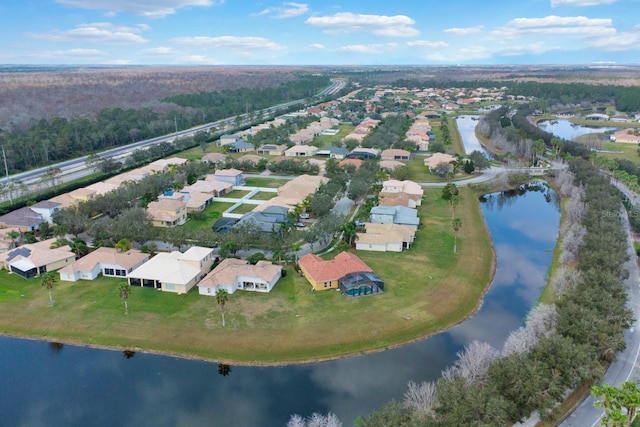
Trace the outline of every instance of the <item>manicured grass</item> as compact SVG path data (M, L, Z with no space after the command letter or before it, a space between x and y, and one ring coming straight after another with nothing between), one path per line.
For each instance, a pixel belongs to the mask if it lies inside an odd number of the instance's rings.
M289 181L285 179L280 179L258 178L247 178L244 186L255 187L278 188Z
M427 190L424 205L420 208L421 224L413 247L404 253L357 252L385 281L385 293L350 300L337 291L311 292L310 285L288 265L286 277L282 278L269 295L239 291L231 295L225 309L227 327L222 328L220 311L214 298L198 295L196 288L186 295L169 294L151 289L135 288L129 298L130 315L125 316L123 304L115 289L120 280L103 278L93 282L58 282L52 291L57 305L50 309L46 290L34 279L27 281L0 271L0 295L3 299L0 314L0 333L66 342L161 352L233 363L288 363L338 357L370 350L379 350L431 334L453 325L474 312L492 274L493 252L477 199L469 189L461 188L461 202L455 211L464 224L458 235L458 255L452 254L453 240L449 204L440 198L440 190Z
M235 198L240 199L250 193L250 191L244 190L233 190L223 195L222 197L229 198Z
M254 208L255 210L256 205L244 204L242 204L232 211L235 214L244 214L253 211Z
M269 200L273 198L278 196L278 193L272 192L259 191L251 197L251 200Z
M313 144L319 147L330 146L340 146L341 142L355 127L351 124L345 123L338 125L339 133L335 135L320 135L314 138Z
M196 220L192 219L188 220L185 224L181 226L189 230L200 230L209 229L218 219L222 218L222 213L229 208L235 204L233 203L219 202L215 202L205 208L204 213L204 219L200 220Z

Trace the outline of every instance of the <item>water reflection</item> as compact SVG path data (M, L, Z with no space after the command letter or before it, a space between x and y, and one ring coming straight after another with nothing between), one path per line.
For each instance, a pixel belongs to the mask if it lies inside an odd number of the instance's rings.
M612 127L588 126L576 125L565 119L560 119L558 120L544 120L537 123L538 127L545 131L553 134L563 139L572 140L582 135L593 133L601 133L618 130L618 128Z
M137 352L124 363L121 352L66 346L52 358L51 344L5 337L0 337L0 364L2 371L2 416L4 425L127 426L149 425L160 426L284 426L293 413L307 417L314 412L335 412L347 427L360 415L365 415L391 399L401 400L409 380L420 381L437 379L462 347L474 339L483 340L499 349L510 332L520 326L543 287L558 227L559 215L556 204L545 199L547 195L554 199L556 194L544 186L531 186L506 194L494 193L483 198L482 209L493 238L497 257L496 276L478 314L448 331L418 342L383 352L316 364L264 368L221 365L191 360L186 360Z

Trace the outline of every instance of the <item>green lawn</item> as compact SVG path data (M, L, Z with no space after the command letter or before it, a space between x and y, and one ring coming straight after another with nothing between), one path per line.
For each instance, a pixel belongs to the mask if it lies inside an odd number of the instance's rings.
M273 198L278 196L278 193L272 192L267 192L261 191L254 194L251 198L251 200L269 200Z
M239 291L231 295L225 310L227 327L222 328L220 311L214 298L198 295L196 288L186 295L176 295L151 289L135 288L129 299L130 314L125 317L123 304L115 290L120 279L101 278L97 281L59 282L53 288L55 307L49 308L47 291L39 285L38 279L26 280L0 271L0 333L73 343L162 352L238 364L295 362L331 358L394 346L450 327L474 312L490 280L493 266L493 252L476 196L463 187L457 213L464 223L458 238L458 255L452 253L453 239L449 204L440 198L440 190L427 190L424 205L420 209L421 225L412 249L402 253L357 252L385 280L385 293L349 300L336 291L310 292L310 285L288 265L287 276L280 280L272 292L268 295Z
M222 197L229 198L235 198L240 199L250 193L250 191L246 190L235 190L235 189L223 195Z
M232 213L237 214L244 214L253 211L254 208L255 210L256 205L248 204L242 204L232 211Z
M336 135L320 135L314 138L313 144L319 147L330 146L341 146L341 140L347 136L351 132L356 128L353 124L343 123L338 126L340 132Z
M255 187L278 188L289 181L285 179L280 179L258 178L247 178L244 186Z
M229 208L235 204L233 203L219 202L215 202L205 208L204 213L204 219L198 220L190 219L183 225L180 227L184 227L189 230L208 230L218 219L222 218L222 213Z

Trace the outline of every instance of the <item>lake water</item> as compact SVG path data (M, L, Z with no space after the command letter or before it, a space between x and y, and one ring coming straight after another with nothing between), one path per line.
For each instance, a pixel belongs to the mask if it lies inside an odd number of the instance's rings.
M565 119L559 119L557 120L544 120L537 123L537 126L547 132L551 133L560 138L568 140L572 140L582 135L593 133L603 133L609 131L615 131L619 129L614 127L588 126L576 125Z
M0 396L0 425L7 426L245 426L284 426L294 412L306 416L316 412L335 412L347 427L360 415L365 415L393 398L401 401L409 380L420 381L437 379L441 371L453 362L456 353L474 339L485 341L499 349L510 332L520 326L542 290L557 236L560 216L555 194L544 185L540 184L507 193L495 193L483 197L481 206L495 246L497 261L495 277L478 313L450 330L400 348L328 362L278 367L232 367L227 376L220 375L224 368L213 363L138 353L127 359L122 352L79 347L0 336Z
M475 127L477 126L480 115L464 115L456 117L456 122L463 144L466 154L470 154L474 151L480 151L486 155L486 151L476 136L475 131Z

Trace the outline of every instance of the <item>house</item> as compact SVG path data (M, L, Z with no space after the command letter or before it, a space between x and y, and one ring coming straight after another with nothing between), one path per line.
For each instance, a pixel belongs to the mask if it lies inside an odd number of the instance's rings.
M55 243L57 239L53 238L46 240L30 244L26 244L6 252L0 253L0 266L26 279L40 275L46 272L57 270L70 264L75 260L75 255L68 245L56 248L51 248L51 245Z
M277 156L283 156L287 148L286 144L265 144L257 148L257 154Z
M369 159L374 159L380 155L380 150L372 148L356 148L350 152L346 157L349 159L360 159L364 160Z
M233 153L237 153L253 151L255 150L255 146L253 144L243 140L240 139L230 144L227 144L226 146L229 152Z
M126 252L120 252L113 248L101 247L59 270L60 280L64 281L93 280L101 274L108 277L118 277L125 278L132 271L148 261L150 256L137 250L133 249Z
M62 208L61 204L49 201L44 200L28 207L31 209L31 210L41 215L49 224L53 224L53 215L57 212L61 210Z
M160 227L174 227L178 225L182 225L186 222L187 214L187 203L181 200L165 198L149 203L146 210L152 222L153 226Z
M640 134L636 130L635 132L631 129L623 129L614 133L610 137L611 141L622 143L631 143L640 144Z
M214 261L213 250L208 248L193 246L184 253L177 251L159 253L155 256L128 274L128 281L131 286L147 287L180 294L186 293L202 279L209 271Z
M8 213L4 215L0 216L0 225L7 227L14 227L18 228L20 232L32 232L38 230L41 224L47 222L51 222L51 210L46 208L38 208L34 209L35 205L28 207L23 207ZM62 206L58 203L55 203L55 206ZM48 204L52 204L55 202L46 202ZM45 202L39 202L41 204Z
M424 194L423 188L415 182L407 180L402 181L396 180L388 180L383 182L383 187L380 193L381 198L386 198L393 194L397 194L401 193L407 195L410 202L406 204L401 205L413 208L421 205L422 198Z
M243 163L247 163L251 164L254 168L263 158L263 157L257 155L251 154L247 154L236 158L237 162Z
M316 153L317 156L323 156L340 160L345 158L348 153L348 149L344 147L327 146L318 150Z
M220 180L214 175L210 174L205 176L205 181L210 182L214 189L213 192L214 197L219 197L229 192L233 189L233 184L225 181Z
M424 165L428 167L431 172L433 172L437 166L443 163L451 164L457 161L455 157L449 154L441 153L434 153L433 155L424 159Z
M103 195L113 191L118 188L118 185L115 185L104 182L98 182L85 187L88 189L95 191L96 195Z
M417 230L419 223L419 219L417 215L417 210L403 206L376 206L371 209L370 214L369 222L380 224L395 224L408 225Z
M222 146L234 143L237 141L238 137L234 135L225 134L220 137L219 141L219 145Z
M227 155L222 153L208 153L201 158L200 161L215 164L223 164L225 163L227 159Z
M393 160L381 160L378 164L381 170L389 172L393 171L396 168L405 166L405 164L399 161Z
M299 259L299 264L300 270L315 291L330 289L340 289L345 296L354 296L365 295L383 292L384 288L384 282L375 274L371 268L367 265L357 256L348 252L341 252L332 260L326 261L314 254L308 254Z
M270 233L278 230L281 226L281 225L286 223L289 209L285 207L273 205L270 205L261 210L255 210L246 214L240 219L239 224L246 224L252 222L259 227L262 232Z
M411 156L411 152L406 150L398 149L387 149L382 151L380 155L382 160L410 160Z
M251 265L248 261L231 258L227 258L222 261L209 273L202 279L198 285L199 294L203 295L214 296L218 290L223 289L229 294L233 294L237 290L242 290L268 293L275 285L282 275L282 268L267 261L258 261L255 265Z
M65 208L76 205L80 202L93 200L97 194L96 190L86 187L84 188L79 188L70 192L58 195L53 197L49 199L50 202L57 203L61 204L61 208Z
M230 231L235 225L239 220L235 218L220 218L212 225L212 230L217 233L226 233Z
M295 145L285 151L285 156L290 157L308 157L313 156L317 153L318 149L317 147L308 145Z
M265 210L270 206L286 207L293 210L295 206L301 203L304 199L318 190L322 184L326 184L330 179L322 176L303 174L279 187L277 196L256 207L253 212Z
M338 163L338 167L343 168L348 165L351 165L358 169L362 166L363 162L363 160L358 158L348 158L342 160Z
M356 250L361 250L385 252L400 252L404 249L408 249L415 239L415 228L407 225L393 224L379 224L367 222L365 226L366 233L357 233Z
M158 173L166 173L170 166L176 166L183 165L188 163L188 159L176 157L170 157L172 158L160 159L155 161L146 166L152 171Z
M233 168L228 169L215 170L215 179L218 181L230 183L234 186L240 186L244 184L243 172Z

